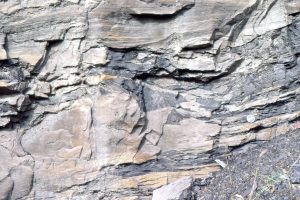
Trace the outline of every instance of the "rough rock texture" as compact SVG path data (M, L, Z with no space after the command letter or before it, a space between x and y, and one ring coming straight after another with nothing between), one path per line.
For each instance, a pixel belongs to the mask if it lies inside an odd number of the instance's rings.
M184 178L170 184L162 187L158 189L154 190L152 200L173 200L190 199L192 198L192 194L191 196L192 191L193 179L190 177L186 177L188 178Z
M239 147L257 141L266 141L300 128L300 81L300 1L294 0L144 0L1 0L0 8L0 199L121 199L126 200L151 199L154 191L170 187L189 176L194 180L203 180L212 173L220 170L220 164L214 161Z

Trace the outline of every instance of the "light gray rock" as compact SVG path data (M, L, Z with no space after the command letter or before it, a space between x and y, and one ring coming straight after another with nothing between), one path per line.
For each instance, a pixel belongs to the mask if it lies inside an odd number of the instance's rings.
M48 96L51 92L51 85L47 82L42 82L38 81L36 82L30 83L29 88L29 89L26 93L26 94L35 96L35 97L39 98L39 97L43 98L47 98Z
M191 199L192 197L192 193L191 188L193 183L193 179L192 177L188 177L179 180L173 183L171 183L158 189L153 191L153 195L152 200L180 200Z
M5 48L4 50L5 41L5 37L7 37L3 34L0 34L0 60L4 60L7 59L7 54Z
M185 119L179 122L179 124L166 124L164 127L163 134L158 144L158 145L162 150L162 152L166 152L176 150L180 151L193 152L197 153L209 151L213 148L213 142L212 138L220 133L220 126L217 124L211 124L204 121L191 118L189 119Z
M55 5L59 3L60 3L61 0L47 0L40 2L42 1L34 0L30 0L26 1L22 1L22 6L31 8L40 7L46 7Z
M19 137L20 132L7 130L6 131L0 130L0 136L1 140L0 141L0 162L2 163L0 166L0 195L1 199L17 199L22 197L26 197L30 192L32 187L33 174L32 167L32 158L26 155L21 146L19 142Z
M291 178L291 182L294 184L300 184L300 164L295 164L292 168Z
M45 53L47 43L45 42L30 42L18 43L10 42L6 45L8 46L7 56L10 58L20 59L23 62L28 63L34 66L38 64L38 63L43 57Z
M254 11L250 18L237 39L234 44L234 46L239 46L247 43L259 36L264 34L269 31L279 29L288 25L291 23L290 18L285 14L289 11L286 10L285 3L284 1L275 1L270 0L266 1L260 1L259 6L261 9ZM262 13L259 16L258 13ZM291 9L289 8L287 7L287 9Z
M62 76L66 77L63 79L68 79L69 74L73 74L78 72L78 69L74 70L70 68L79 65L80 59L80 40L73 40L71 41L67 40L65 41L60 42L57 44L52 46L49 51L48 54L49 57L42 67L39 74L38 78L43 80L48 79L54 79ZM69 71L69 73L64 73L65 71ZM67 68L69 69L64 69Z
M287 10L289 14L295 14L300 12L300 3L298 1L294 0L291 0L287 2L286 7L287 7L286 10Z
M0 189L1 187L0 194L0 199L3 200L9 199L11 196L14 185L14 184L11 178L9 177L5 178L0 181Z
M11 197L11 199L17 199L22 198L26 196L30 193L32 187L33 179L33 172L31 167L25 166L19 166L17 167L12 169L11 173L11 177L14 182L14 185Z
M1 117L0 120L0 127L4 127L9 124L10 120L10 117Z
M103 65L107 63L108 62L107 57L107 49L103 47L98 47L100 48L92 48L88 50L88 51L84 53L83 58L83 63L85 63L87 65Z
M126 1L111 1L110 4L99 4L97 8L92 11L89 16L89 23L90 27L88 35L89 39L101 39L108 46L116 48L128 48L143 45L151 46L154 42L153 48L167 48L172 43L176 43L174 46L175 49L188 48L211 45L214 38L214 33L217 28L221 30L232 17L233 19L238 12L242 13L254 5L257 1L240 1L234 4L224 1L222 6L218 6L220 2L216 1L205 2L198 0L194 2L189 0L176 2L170 1L155 1L155 3L148 3L141 1ZM161 15L165 20L155 21L155 15ZM184 5L191 5L184 10ZM219 21L226 19L223 23ZM163 43L160 41L167 41L169 42ZM226 6L226 10L221 8ZM184 12L184 15L179 14ZM168 18L171 14L173 15Z
M199 55L194 58L183 58L179 59L177 64L175 65L180 69L187 69L193 71L215 71L216 69L216 68L213 56L205 55Z

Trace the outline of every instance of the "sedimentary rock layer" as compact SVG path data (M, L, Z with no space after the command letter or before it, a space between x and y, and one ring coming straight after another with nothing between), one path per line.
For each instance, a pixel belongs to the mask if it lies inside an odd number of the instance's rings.
M13 0L0 2L0 199L152 199L168 198L168 193L176 190L172 198L195 198L189 190L194 180L204 179L214 172L220 170L220 164L214 161L240 146L257 141L264 141L300 128L300 89L299 85L300 65L300 2L296 0L211 0L207 1L197 0L53 0Z

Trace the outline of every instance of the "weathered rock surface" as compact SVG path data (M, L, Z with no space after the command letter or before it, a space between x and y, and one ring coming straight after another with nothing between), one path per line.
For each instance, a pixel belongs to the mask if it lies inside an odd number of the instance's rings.
M192 191L191 191L193 183L193 179L190 177L186 177L188 178L181 179L177 181L162 187L158 189L153 192L153 196L152 200L176 200L191 199L192 197Z
M294 184L300 184L300 166L299 164L295 164L292 168L291 178L291 182Z
M189 188L195 180L204 179L221 168L215 160L239 147L255 141L267 141L300 128L300 89L299 85L300 67L300 4L298 0L212 0L208 1L196 0L112 0L108 1L94 0L13 0L0 2L0 199L163 199L191 199Z

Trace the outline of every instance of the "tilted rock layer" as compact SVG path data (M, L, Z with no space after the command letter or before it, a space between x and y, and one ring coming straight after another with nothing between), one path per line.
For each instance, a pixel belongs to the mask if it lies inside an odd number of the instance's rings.
M177 187L183 190L183 194L171 194L177 198L196 198L186 191L191 185L191 180L208 177L210 173L220 170L220 166L215 161L218 157L228 153L238 147L254 141L271 139L299 128L300 108L300 57L300 1L295 0L132 0L10 0L0 2L0 199L122 199L126 200L143 199L152 199L153 191L157 189L154 199L162 199Z

